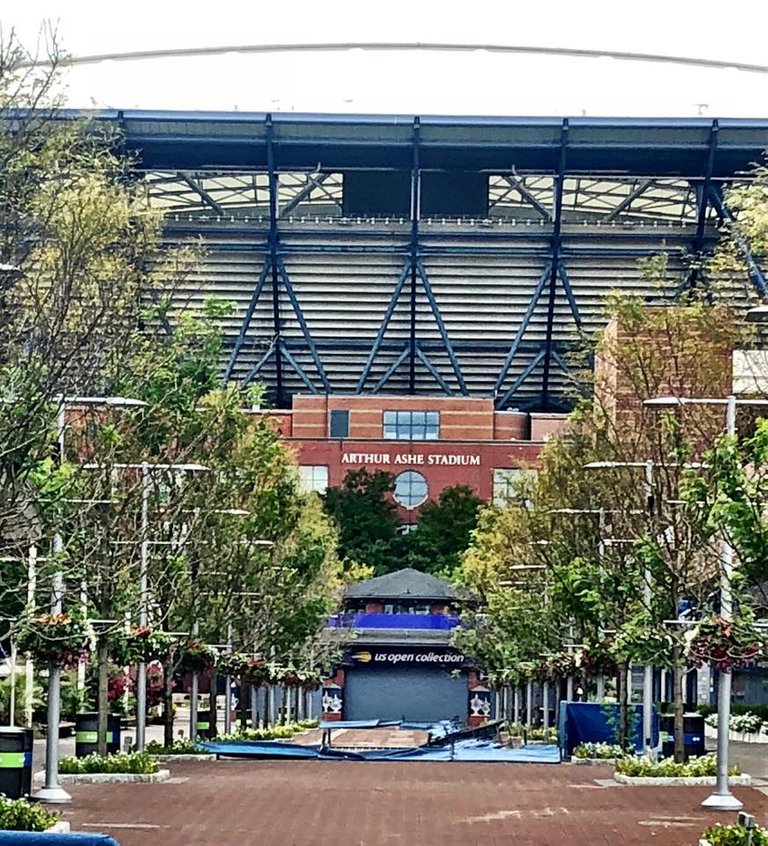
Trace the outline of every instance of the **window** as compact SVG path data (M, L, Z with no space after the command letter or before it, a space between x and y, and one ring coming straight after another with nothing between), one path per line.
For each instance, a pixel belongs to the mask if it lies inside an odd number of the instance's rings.
M314 491L320 493L324 493L328 485L328 465L300 465L300 478L301 486L304 491Z
M493 469L493 504L497 506L505 506L511 501L519 500L520 487L526 479L535 480L537 473L534 469L511 468ZM532 505L531 500L525 500L528 506Z
M435 440L439 438L439 412L425 411L385 411L383 421L383 434L385 439L408 440Z
M345 438L349 437L349 410L331 410L330 415L330 438Z
M418 507L427 499L428 493L427 481L423 475L415 471L406 471L397 476L395 482L394 499L400 505L408 509Z

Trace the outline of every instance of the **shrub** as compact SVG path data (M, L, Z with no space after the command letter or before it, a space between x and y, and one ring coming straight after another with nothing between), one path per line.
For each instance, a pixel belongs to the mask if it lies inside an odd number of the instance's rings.
M59 820L59 815L38 804L32 804L23 799L12 800L0 795L0 829L18 831L43 831L54 825Z
M731 715L754 714L760 716L763 721L768 723L768 704L755 704L731 703ZM703 705L698 707L697 711L706 717L717 713L717 705Z
M665 758L656 762L643 757L637 758L624 758L616 762L616 772L631 777L650 777L654 778L675 777L692 777L715 776L717 764L715 756L711 755L697 757L693 756L685 763L676 763L673 758ZM740 770L737 764L729 769L729 775L740 775Z
M757 733L765 729L768 725L758 713L747 712L746 713L732 714L729 721L729 729L734 732L749 733ZM705 719L706 723L711 726L716 727L718 723L718 717L717 713L709 714Z
M527 733L526 740L533 741L543 741L549 743L558 743L558 731L554 728L532 728Z
M573 749L573 756L579 758L604 759L617 759L625 757L625 753L621 746L616 744L600 743L582 743Z
M147 754L152 755L194 754L198 754L201 750L198 747L196 741L185 738L179 738L169 747L163 745L157 741L149 741L146 745L145 750Z
M159 768L157 761L146 752L135 752L128 754L120 753L115 755L101 756L95 753L82 758L65 757L60 762L60 773L68 774L114 773L149 774L157 772Z
M760 826L750 830L738 825L728 825L716 824L704 830L702 837L710 842L714 846L768 846L768 830Z
M305 720L298 723L293 723L266 728L238 730L229 734L219 735L216 740L226 742L280 740L290 739L296 734L308 728L314 728L318 726L317 720Z

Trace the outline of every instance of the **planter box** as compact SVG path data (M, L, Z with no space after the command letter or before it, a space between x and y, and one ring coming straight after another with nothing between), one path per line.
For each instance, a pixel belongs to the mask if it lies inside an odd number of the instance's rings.
M741 732L729 731L729 741L733 741L751 743L757 743L768 744L768 735L764 732L745 733ZM705 737L713 739L717 737L717 728L705 724Z
M161 769L157 772L149 774L113 773L67 774L59 774L59 781L60 785L99 784L158 783L167 780L170 776L170 771L166 769ZM35 782L44 782L45 772L35 773Z
M616 765L616 758L584 758L573 756L571 758L571 763L583 766L598 766L607 765L613 767Z
M638 777L628 776L615 772L613 777L616 782L620 784L642 786L716 786L716 776L682 777ZM729 776L729 786L750 786L752 782L751 776L747 774L737 776Z

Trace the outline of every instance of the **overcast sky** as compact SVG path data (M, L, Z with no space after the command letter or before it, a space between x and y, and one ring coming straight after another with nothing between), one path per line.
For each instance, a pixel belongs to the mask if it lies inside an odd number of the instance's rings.
M596 59L468 53L342 51L337 53L241 55L103 63L72 68L66 78L71 105L121 108L274 110L466 114L581 115L768 116L768 74ZM230 0L204 4L174 0L136 0L118 5L95 0L27 0L2 10L3 28L15 27L26 45L33 46L43 20L57 21L63 47L73 55L143 50L270 43L377 41L528 45L666 54L768 65L765 34L768 29L768 4L763 0L732 0L728 3L700 0L644 0L643 4L596 0L551 0L547 3L486 0L457 4L424 0L389 0L385 2L245 2Z

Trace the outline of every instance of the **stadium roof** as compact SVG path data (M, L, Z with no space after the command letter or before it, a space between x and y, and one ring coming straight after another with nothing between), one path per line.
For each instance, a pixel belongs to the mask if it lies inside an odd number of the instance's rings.
M271 140L277 170L329 169L378 168L408 169L412 163L412 148L418 136L421 169L509 172L516 170L552 172L557 170L562 150L566 151L566 170L571 173L623 173L667 176L729 178L759 162L768 146L768 119L647 118L467 117L360 115L320 115L316 114L113 110L96 113L99 119L123 128L127 148L137 152L142 170L267 168Z

